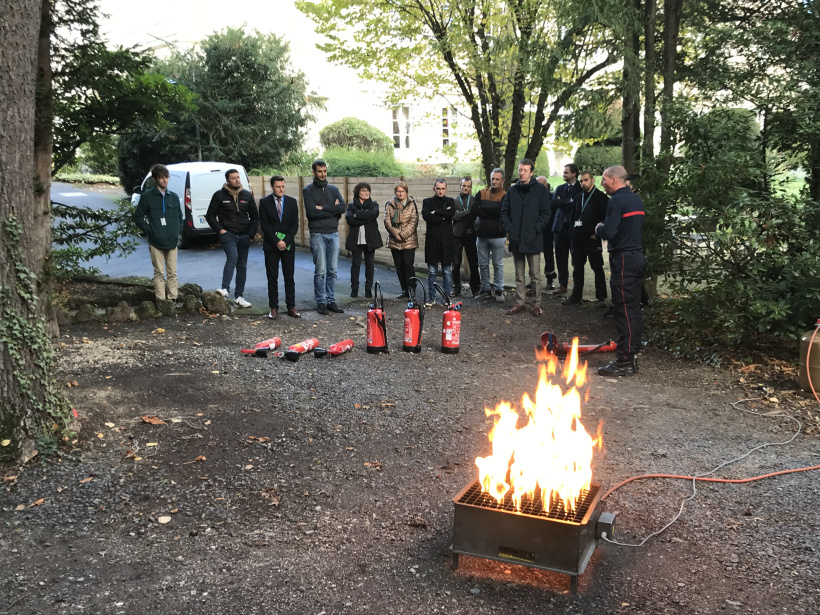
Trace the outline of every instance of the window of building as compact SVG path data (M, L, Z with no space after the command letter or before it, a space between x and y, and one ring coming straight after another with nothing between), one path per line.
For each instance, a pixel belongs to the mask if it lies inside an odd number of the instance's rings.
M454 133L455 107L443 107L441 113L442 139L442 146L449 146L454 136Z
M410 148L411 119L410 112L410 108L406 106L393 108L392 112L394 149L399 149L403 147L406 149Z

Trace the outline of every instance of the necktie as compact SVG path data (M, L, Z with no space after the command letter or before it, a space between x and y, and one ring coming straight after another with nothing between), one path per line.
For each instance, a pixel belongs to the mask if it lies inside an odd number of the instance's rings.
M277 209L278 215L281 222L282 214L282 205L281 198L276 198L277 204Z

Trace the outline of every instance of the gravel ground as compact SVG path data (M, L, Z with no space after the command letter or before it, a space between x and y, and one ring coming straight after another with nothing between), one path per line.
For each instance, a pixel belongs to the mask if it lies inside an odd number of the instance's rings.
M75 448L58 459L1 468L4 478L0 501L0 613L527 613L818 613L820 496L816 471L792 474L749 484L702 484L676 524L638 549L601 542L572 597L566 575L462 556L458 571L451 570L452 497L475 477L474 457L489 454L487 407L534 392L538 374L532 346L547 328L566 341L575 333L592 343L614 335L612 322L594 307L567 308L548 298L544 317L506 316L498 303L465 306L460 355L438 353L439 308L428 311L422 354L397 353L403 307L396 300L387 304L391 355L368 355L364 350L366 305L360 300L343 315L320 316L306 311L302 320L183 318L117 326L77 325L66 330L59 351L60 375L84 425ZM649 346L637 377L611 382L592 374L583 420L590 433L601 427L605 447L596 454L594 480L607 489L625 478L648 472L687 474L704 472L763 443L789 440L801 419L804 428L791 444L761 449L716 475L738 478L820 463L815 404L794 392L796 384L783 376L764 402L757 387L762 376L679 361ZM633 543L668 523L692 488L686 481L646 480L624 486L603 502L603 510L617 513L616 539ZM305 356L297 363L240 356L239 349L276 333L290 344L312 336L327 344L352 336L357 349L339 358ZM146 424L141 415L160 417L165 425ZM590 366L604 363L610 356L595 355Z

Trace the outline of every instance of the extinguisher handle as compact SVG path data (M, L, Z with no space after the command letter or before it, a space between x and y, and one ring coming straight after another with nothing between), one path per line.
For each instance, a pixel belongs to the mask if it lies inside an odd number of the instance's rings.
M408 290L410 301L407 307L417 307L424 306L428 300L426 288L422 280L414 276L407 281L413 284L408 284ZM424 300L420 305L416 299L417 287L421 287L424 296Z

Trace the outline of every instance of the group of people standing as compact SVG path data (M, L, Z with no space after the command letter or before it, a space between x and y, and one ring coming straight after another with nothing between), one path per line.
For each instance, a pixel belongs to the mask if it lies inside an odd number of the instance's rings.
M458 198L447 197L447 180L435 179L432 196L423 200L421 213L404 180L395 183L394 194L385 205L383 222L401 289L398 299L410 297L420 217L426 221L425 260L428 267L427 301L435 301L438 271L442 272L444 293L449 297L462 295L461 266L466 256L470 271L469 287L474 298L503 301L503 257L508 241L515 269L516 303L506 312L513 316L530 308L534 316L541 316L541 253L545 256L544 271L549 291L558 277L558 294L568 293L568 256L572 253L573 291L561 303L568 305L582 303L585 263L589 262L594 274L596 297L600 305L607 305L602 240L608 240L614 320L619 333L617 360L598 371L603 375L623 375L638 372L634 357L639 350L642 327L640 300L646 263L641 244L643 201L628 188L624 167L611 167L604 172L601 193L591 172L580 172L573 163L564 168L565 183L551 196L545 177L534 177L534 163L526 158L518 164L518 180L505 191L503 170L496 168L491 173L490 186L473 195L471 177L462 178ZM300 216L295 198L285 195L285 180L281 175L270 178L272 193L260 200L258 209L252 193L242 187L237 169L226 171L226 183L213 196L205 219L216 233L227 258L218 292L227 298L235 272L236 278L234 300L238 307L251 307L243 297L250 241L261 226L268 286L269 318L277 319L279 309L278 274L282 268L287 316L301 318L295 307L295 241ZM314 266L314 296L319 314L344 313L335 296L339 250L338 222L343 214L349 227L345 248L351 252L351 297L358 297L361 266L364 260L364 297L373 297L375 251L384 245L379 227L380 209L365 181L354 186L352 200L348 205L337 187L327 182L327 164L320 159L312 163L313 181L302 189ZM168 168L156 164L151 170L156 186L142 195L134 220L148 234L157 299L177 299L176 247L183 221L178 196L168 190Z

